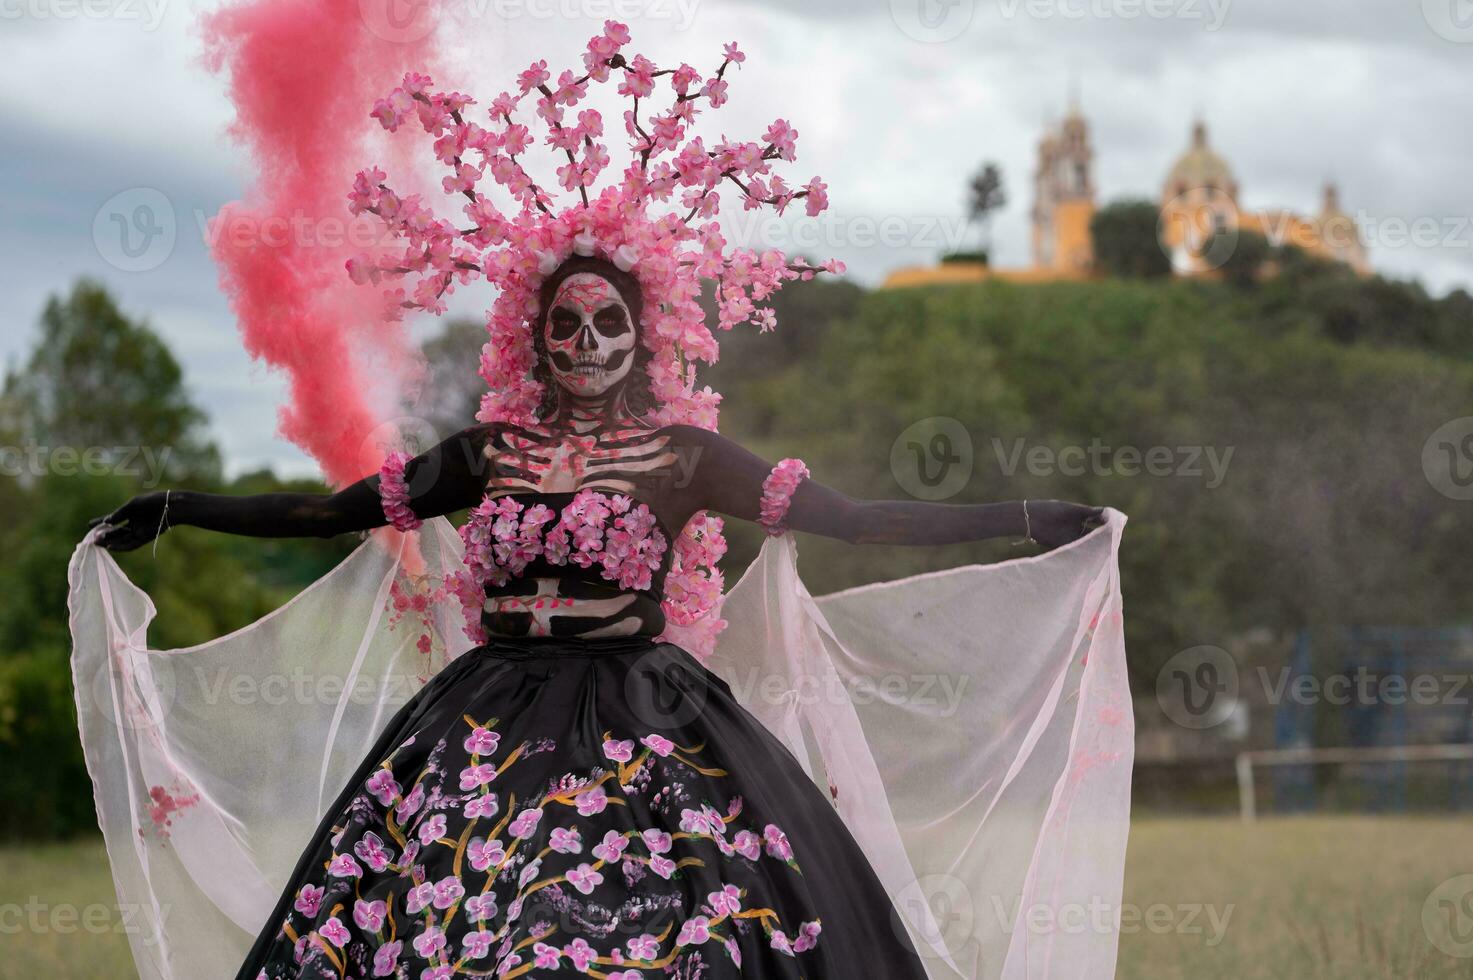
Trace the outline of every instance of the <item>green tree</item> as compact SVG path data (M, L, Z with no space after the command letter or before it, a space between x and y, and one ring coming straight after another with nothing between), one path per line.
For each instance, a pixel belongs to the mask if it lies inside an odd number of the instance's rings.
M1160 240L1159 229L1160 212L1154 204L1143 200L1130 200L1113 203L1099 210L1092 218L1090 229L1094 245L1094 259L1096 267L1107 276L1122 278L1161 278L1171 275L1171 261Z
M426 363L424 383L409 405L409 412L426 421L443 438L474 423L486 385L479 373L480 353L488 337L485 324L466 318L448 320L441 333L424 342L422 350Z
M1255 232L1226 229L1220 229L1210 238L1204 251L1207 256L1223 256L1219 269L1226 281L1240 288L1256 286L1269 270L1269 265L1276 253L1265 237Z
M1007 196L1000 167L995 162L987 162L971 177L968 184L967 207L968 224L978 224L982 228L980 251L984 258L990 253L992 244L991 221L994 214L1007 204Z
M207 416L190 401L180 366L161 339L146 324L128 319L100 283L82 279L66 297L49 299L39 321L40 334L23 369L7 373L0 400L4 407L5 427L26 444L49 456L65 450L122 465L146 450L163 463L170 477L217 477L219 470L219 455L204 433Z
M0 502L9 518L0 528L0 724L0 836L65 836L95 829L90 784L84 773L70 688L67 563L92 517L108 513L130 496L156 483L219 491L219 455L204 429L204 413L189 400L181 368L161 339L141 323L128 319L102 287L83 281L68 296L47 302L33 352L5 381L0 422L9 454L0 483ZM247 542L177 527L153 547L117 557L127 574L153 598L158 613L146 639L155 648L173 648L209 640L265 615L336 560L351 542L270 542L251 552ZM140 449L150 449L165 465L160 473L138 465ZM258 473L256 484L276 482Z

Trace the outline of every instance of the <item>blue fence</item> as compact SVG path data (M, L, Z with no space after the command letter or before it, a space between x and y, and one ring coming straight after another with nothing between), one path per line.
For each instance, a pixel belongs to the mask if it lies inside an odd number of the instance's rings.
M1291 661L1288 681L1275 712L1275 741L1278 748L1365 747L1473 743L1473 628L1348 627L1329 633L1300 632ZM1309 811L1330 805L1389 812L1431 809L1473 809L1473 763L1462 761L1428 763L1391 761L1344 764L1336 766L1286 765L1272 769L1273 806L1281 812ZM1316 693L1311 697L1292 696L1298 682Z

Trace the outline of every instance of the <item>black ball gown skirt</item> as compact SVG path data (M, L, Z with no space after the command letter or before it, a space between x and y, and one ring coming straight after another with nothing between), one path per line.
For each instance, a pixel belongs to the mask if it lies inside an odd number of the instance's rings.
M918 980L926 975L882 885L832 806L783 745L737 704L728 686L677 646L637 637L601 640L563 639L495 640L452 661L398 712L320 824L243 966L237 980L499 977L718 980L735 977Z

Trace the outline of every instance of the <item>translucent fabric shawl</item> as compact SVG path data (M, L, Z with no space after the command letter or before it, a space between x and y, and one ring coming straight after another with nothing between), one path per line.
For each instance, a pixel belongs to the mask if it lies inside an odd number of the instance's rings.
M1117 564L1124 517L1111 510L1105 527L1048 554L985 566L969 566L812 598L798 577L793 537L774 537L726 598L723 614L730 624L708 665L795 755L841 814L890 892L933 978L1113 977L1128 821L1133 725L1126 675ZM388 719L446 659L465 652L457 609L431 608L438 633L452 645L435 664L415 647L420 629L394 623L390 587L410 570L436 575L458 567L461 543L448 522L437 518L412 537L379 533L278 611L226 637L184 650L152 650L146 641L155 606L88 535L69 568L73 666L81 736L120 903L130 910L132 948L142 980L210 980L233 977L319 821Z

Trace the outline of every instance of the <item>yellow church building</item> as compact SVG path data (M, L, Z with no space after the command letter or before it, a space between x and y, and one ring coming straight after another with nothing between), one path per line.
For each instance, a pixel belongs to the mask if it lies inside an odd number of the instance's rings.
M1355 219L1341 209L1337 187L1326 185L1319 214L1307 217L1284 209L1248 210L1241 207L1239 185L1228 162L1210 146L1206 124L1198 120L1193 127L1190 144L1170 168L1160 190L1160 239L1178 276L1212 275L1225 259L1211 248L1217 231L1225 229L1256 233L1274 244L1292 244L1312 254L1345 264L1364 276L1372 271ZM1032 263L1026 268L996 269L977 261L896 269L884 282L887 287L1000 279L1027 282L1089 279L1095 275L1091 222L1098 208L1092 176L1094 154L1090 143L1088 123L1075 107L1058 126L1051 128L1040 141L1033 179L1033 206L1030 214Z

